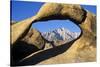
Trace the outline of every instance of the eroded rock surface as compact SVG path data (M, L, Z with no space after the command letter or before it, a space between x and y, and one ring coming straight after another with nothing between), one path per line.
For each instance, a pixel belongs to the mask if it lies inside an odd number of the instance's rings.
M19 61L32 53L33 53L42 49L45 47L45 42L46 42L41 35L41 33L35 29L31 28L26 35L26 36L21 39L20 39L15 43L12 45L11 46L11 61L12 65L14 65L19 62Z
M12 45L18 41L19 40L23 38L28 32L31 27L33 20L34 22L36 17L34 15L33 17L20 21L15 24L12 24L11 27L11 45Z
M19 65L25 65L42 64L49 64L64 63L81 62L89 62L96 61L96 16L92 13L85 10L79 5L63 4L51 3L47 3L43 5L40 10L37 14L35 20L38 21L50 20L57 19L61 20L63 19L67 19L71 20L80 27L82 32L81 33L80 37L79 37L73 41L69 43L65 44L62 45L54 48L43 50L36 53L28 56L29 57L25 57L20 63L19 61ZM41 34L38 34L38 36L35 36L36 32L32 35L31 34L30 32L30 34L23 37L25 39L22 39L28 43L32 43L33 45L33 43L38 47L37 45L41 45L43 42L43 44L47 42L47 41L42 38ZM13 31L12 29L13 34L12 32L12 37L20 37L18 36L20 35L13 32L15 31L23 31L23 33L27 31L25 30L30 27L29 26L33 23L31 22L35 23L37 22L33 22L33 20L32 18L30 22L28 19L26 23L26 21L22 21L25 23L19 23L16 27L14 26L12 27ZM14 38L11 39L14 40L12 43L14 43L19 38L15 38L15 40L14 39ZM16 28L20 26L21 24L22 28L21 26L22 29L18 29ZM30 38L29 38L30 36L32 37ZM36 42L41 42L39 43ZM29 22L31 23L28 23ZM36 39L33 39L34 38ZM44 41L41 41L42 40Z
M59 20L64 19L69 19L75 22L79 24L80 22L81 24L82 19L83 21L86 13L84 9L83 11L83 8L79 5L77 5L73 4L75 5L69 4L65 4L51 3L47 3L43 5L40 9L36 16L39 17L36 19L40 20L44 20L55 19L61 19ZM76 22L76 21L77 21L78 22Z
M41 35L41 33L35 29L32 28L28 33L22 40L23 41L24 41L30 44L34 44L37 48L42 49L44 47L45 41Z

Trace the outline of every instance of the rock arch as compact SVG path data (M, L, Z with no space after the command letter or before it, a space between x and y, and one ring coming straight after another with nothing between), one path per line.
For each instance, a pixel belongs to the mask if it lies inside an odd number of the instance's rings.
M96 32L95 33L96 25L96 16L92 13L88 11L87 11L84 9L79 5L66 4L52 3L47 3L45 4L44 4L36 15L32 17L15 24L11 26L12 30L11 36L12 38L11 44L13 44L22 38L26 36L24 35L23 37L23 34L29 30L32 24L32 23L36 23L36 21L44 21L56 19L61 19L59 20L65 19L69 19L71 20L81 28L82 32L82 33L78 39L76 40L75 41L72 45L68 50L67 52L63 53L63 54L58 56L55 58L48 59L40 63L41 64L46 64L59 63L74 62L90 61L95 61L96 59ZM58 63L57 61L56 63L57 59L62 60L63 60L63 61L63 62L58 61ZM44 39L40 37L41 39L41 41L45 41ZM41 36L41 34L36 35L39 36ZM40 42L38 39L37 42ZM63 59L62 58L62 56L64 56L66 57L63 57ZM34 39L33 43L35 41ZM45 42L42 43L45 44ZM34 30L33 32L35 33ZM54 62L52 62L53 60ZM19 34L16 34L17 33Z

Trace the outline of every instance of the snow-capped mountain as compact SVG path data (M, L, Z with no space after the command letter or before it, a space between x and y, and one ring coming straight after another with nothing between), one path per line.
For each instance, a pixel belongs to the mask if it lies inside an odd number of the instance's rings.
M80 34L80 32L72 32L67 29L63 28L59 28L54 30L53 31L47 32L42 33L43 37L49 41L55 41L60 40L69 42L70 41L77 38Z

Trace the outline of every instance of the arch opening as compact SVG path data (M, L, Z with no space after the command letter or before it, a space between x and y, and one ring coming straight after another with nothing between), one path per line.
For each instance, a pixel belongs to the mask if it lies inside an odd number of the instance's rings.
M63 44L69 42L78 38L81 34L81 28L76 24L72 21L68 20L51 20L47 21L40 21L36 23L33 24L32 27L38 30L39 32L40 30L41 35L42 33L43 38L50 42L52 42L58 44Z

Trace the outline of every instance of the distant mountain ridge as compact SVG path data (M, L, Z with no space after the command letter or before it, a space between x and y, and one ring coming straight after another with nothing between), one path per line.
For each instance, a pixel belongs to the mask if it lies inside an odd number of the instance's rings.
M42 34L45 39L49 41L56 41L60 40L69 42L70 41L77 38L80 34L80 32L71 32L70 30L66 29L63 27L61 28L59 28L49 32L45 32L43 33Z

